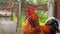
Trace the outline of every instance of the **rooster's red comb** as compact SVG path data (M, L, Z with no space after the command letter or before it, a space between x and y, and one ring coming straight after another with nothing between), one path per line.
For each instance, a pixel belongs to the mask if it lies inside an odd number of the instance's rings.
M31 7L33 6L28 6L28 12L35 11L37 9L33 7Z

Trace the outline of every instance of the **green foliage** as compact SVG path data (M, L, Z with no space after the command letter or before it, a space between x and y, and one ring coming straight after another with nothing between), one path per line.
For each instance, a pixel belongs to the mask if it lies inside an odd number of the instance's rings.
M40 4L45 4L50 0L38 0L37 3Z
M47 20L48 16L46 13L43 18L43 19L40 20L40 25L44 25L46 20Z
M29 0L29 3L34 4L47 4L47 2L53 2L55 0Z
M25 22L26 16L21 16L21 27L23 27Z
M29 0L29 3L34 4L45 4L50 0Z
M14 15L13 17L13 21L16 22L17 22L17 16Z
M40 25L44 25L46 20L47 20L48 17L47 12L45 9L43 10L37 10L38 15L39 17L39 21Z

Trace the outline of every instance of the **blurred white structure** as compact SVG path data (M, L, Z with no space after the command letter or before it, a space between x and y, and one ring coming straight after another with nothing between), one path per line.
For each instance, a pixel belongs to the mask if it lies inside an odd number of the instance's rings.
M0 34L16 34L16 23L12 21L4 21L0 20Z
M48 13L48 17L53 17L54 15L53 16L54 12L54 3L53 2L49 2L47 3Z
M0 10L0 15L5 16L11 16L12 12L11 14L11 11L5 10Z

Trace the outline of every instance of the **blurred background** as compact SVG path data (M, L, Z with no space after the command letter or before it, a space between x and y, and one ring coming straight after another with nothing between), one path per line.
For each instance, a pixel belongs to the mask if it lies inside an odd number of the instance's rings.
M31 5L32 6L38 9L36 11L39 17L39 23L40 23L40 25L44 25L46 20L48 19L49 17L52 17L55 16L57 19L60 19L60 17L59 14L60 12L58 10L55 10L55 8L57 8L56 5L57 4L56 0L0 0L0 29L1 31L0 30L1 34L16 34L16 33L19 29L22 29L24 25L24 23L26 19L26 13L25 10L24 10L27 6ZM11 31L9 30L9 27L10 27ZM19 31L21 33L21 30ZM10 31L7 33L7 31ZM4 24L5 26L3 26ZM55 2L55 4L54 3ZM56 12L56 11L58 11ZM3 32L5 32L3 33ZM13 32L15 32L13 33ZM55 8L54 7L55 7ZM54 11L55 11L55 12ZM12 25L12 26L11 25ZM4 27L4 28L3 27ZM3 29L2 28L3 28ZM12 33L11 32L12 32ZM19 34L19 33L18 33Z

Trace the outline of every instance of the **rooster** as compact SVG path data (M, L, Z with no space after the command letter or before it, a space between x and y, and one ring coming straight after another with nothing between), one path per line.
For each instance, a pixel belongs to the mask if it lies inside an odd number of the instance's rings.
M40 26L40 27L44 33L45 34L50 34L51 33L50 29L48 25L44 25Z
M58 31L59 25L58 26L58 21L53 17L51 17L46 20L46 25L48 25L50 29L51 33L52 34L56 34L56 31Z
M40 26L39 23L39 19L37 13L34 11L37 10L33 7L29 6L27 10L27 18L24 25L23 30L23 34L50 34L50 30L48 26L49 25Z

